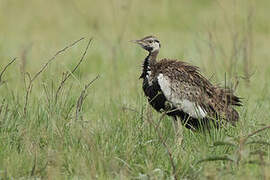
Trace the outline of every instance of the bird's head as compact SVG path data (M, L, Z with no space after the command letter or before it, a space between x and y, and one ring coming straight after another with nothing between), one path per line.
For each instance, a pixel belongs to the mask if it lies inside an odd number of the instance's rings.
M131 42L133 42L140 45L140 46L146 50L151 53L152 52L159 51L159 50L161 46L161 45L158 39L154 36L147 36L139 40L135 40Z

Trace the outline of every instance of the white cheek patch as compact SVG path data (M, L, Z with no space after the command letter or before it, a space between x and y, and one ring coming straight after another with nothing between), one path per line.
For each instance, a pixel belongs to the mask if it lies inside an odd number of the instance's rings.
M153 44L153 50L151 51L155 51L159 49L160 47L158 42L154 41Z
M192 102L186 99L182 99L179 97L181 97L177 92L173 91L172 90L172 85L169 78L163 75L164 74L159 74L158 77L158 82L163 93L167 100L171 102L174 106L183 111L191 116L191 117L200 119L206 117L207 113L199 106L194 102Z

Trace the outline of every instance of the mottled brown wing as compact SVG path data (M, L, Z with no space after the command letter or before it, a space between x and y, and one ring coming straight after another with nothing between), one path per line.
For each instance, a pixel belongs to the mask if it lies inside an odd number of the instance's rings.
M190 112L186 112L190 114L192 110L197 112L199 118L203 117L205 111L206 116L215 117L213 118L221 117L229 121L233 121L238 118L238 114L235 110L230 107L230 105L240 105L240 101L238 97L234 96L232 92L226 89L214 86L205 78L201 74L196 66L192 66L184 62L173 60L163 59L157 63L155 71L155 76L158 77L161 88L163 86L163 92L167 98L175 104L180 104L180 108ZM187 106L183 106L183 103L186 101L190 102ZM192 109L190 105L191 104L195 107ZM184 109L189 107L189 110Z
M180 61L170 60L165 59L158 62L155 71L155 75L157 78L160 86L163 93L167 99L169 101L175 106L187 113L191 116L195 118L203 118L209 115L211 109L207 108L208 105L206 104L208 96L206 91L208 90L207 86L211 85L208 81L198 74L198 68L194 66L191 66L185 63Z

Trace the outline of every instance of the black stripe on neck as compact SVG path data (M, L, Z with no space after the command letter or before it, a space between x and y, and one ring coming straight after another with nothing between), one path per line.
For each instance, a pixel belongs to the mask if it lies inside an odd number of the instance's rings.
M147 71L149 71L150 70L149 65L149 61L150 53L145 59L142 66L143 68L141 76L138 78L145 78L147 75Z

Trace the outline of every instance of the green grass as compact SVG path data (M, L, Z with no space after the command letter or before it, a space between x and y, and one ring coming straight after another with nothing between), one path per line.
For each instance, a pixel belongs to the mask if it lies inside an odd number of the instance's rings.
M203 1L163 1L159 0L141 1L123 1L119 0L103 1L48 1L34 0L22 1L0 0L0 73L13 57L18 58L4 73L2 79L6 82L0 85L0 175L1 179L27 179L34 178L57 179L170 179L175 176L182 179L270 179L270 150L269 146L270 131L266 129L250 137L243 143L243 138L255 131L270 124L270 89L269 82L270 74L269 33L270 27L268 13L269 1L263 0L254 2L242 0L215 1L211 0ZM237 108L240 114L240 120L236 127L228 126L222 129L211 131L211 135L184 129L182 146L175 145L174 133L170 118L166 117L161 121L157 132L153 125L162 117L149 106L141 88L142 81L138 79L141 71L141 64L147 53L127 41L152 34L158 36L161 41L162 47L159 57L166 57L182 59L200 67L203 74L214 83L226 86L239 83L235 93L243 98L243 107ZM32 78L51 57L58 51L81 37L87 37L57 57L48 66L33 82L25 112L25 97L29 80L25 74L29 73ZM81 65L64 84L55 104L56 92L65 72L71 72L79 61L90 37L94 38ZM88 95L85 99L81 111L76 119L76 109L78 100L86 84L93 80L97 75L101 75L87 90ZM171 152L176 171L175 173L167 151Z

